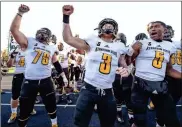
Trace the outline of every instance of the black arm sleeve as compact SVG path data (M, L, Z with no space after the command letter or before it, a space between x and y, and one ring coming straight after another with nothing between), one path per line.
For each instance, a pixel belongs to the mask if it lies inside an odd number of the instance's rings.
M58 73L59 74L60 74L64 71L63 70L59 62L57 61L54 63L53 64L55 68Z

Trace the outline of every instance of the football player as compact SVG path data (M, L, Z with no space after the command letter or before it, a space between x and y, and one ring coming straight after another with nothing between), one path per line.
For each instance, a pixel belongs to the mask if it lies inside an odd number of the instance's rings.
M113 83L113 87L114 95L116 99L117 105L117 121L120 123L124 123L124 121L122 113L122 109L123 95L123 90L121 82L122 80L120 75L118 74L116 74L115 79ZM122 43L126 46L126 42L127 42L125 34L121 33L118 33L116 40L121 42ZM120 66L119 62L118 65L119 66Z
M173 42L172 39L174 36L174 31L172 27L173 26L167 25L166 28L166 30L164 34L164 40L168 41Z
M68 66L68 55L69 55L68 51L64 50L63 51L64 47L63 43L59 43L58 46L59 53L58 57L60 57L58 59L60 63L62 66L64 72L67 78L68 79L69 79Z
M69 54L69 59L68 57L69 61L68 59L69 69L69 76L70 74L69 79L69 84L72 88L74 85L74 80L73 82L74 76L74 65L76 61L76 56L74 52L75 52L74 49L72 49Z
M10 101L11 105L11 115L8 121L8 124L14 123L17 117L17 109L19 102L18 97L19 99L21 89L23 82L24 78L25 64L25 52L22 51L18 45L17 48L12 51L11 50L9 61L8 59L7 66L8 68L13 67L11 66L15 65L15 74L13 75L12 86L12 92L11 103ZM36 112L34 109L31 113L32 115L36 114Z
M68 58L69 52L65 50L64 51L64 47L63 43L60 42L58 45L59 55L58 54L58 59L62 67L68 81L68 88L69 86L69 78L68 63ZM70 104L72 103L72 99L71 101L69 94L66 98L67 99L67 103ZM62 91L67 93L69 91ZM64 83L63 80L60 82ZM64 90L66 90L65 88Z
M94 108L95 104L97 104L97 109L100 121L101 127L113 127L116 119L117 110L116 109L116 102L112 90L112 84L115 78L115 74L116 72L122 76L129 76L128 68L126 64L124 56L121 54L125 54L126 50L124 44L114 40L117 34L118 30L118 25L116 21L110 18L106 18L102 20L99 24L97 29L98 31L98 36L94 35L84 39L73 37L69 23L69 17L73 12L74 8L70 5L64 5L62 9L63 13L63 38L66 43L71 46L79 50L84 50L88 52L88 55L86 65L86 69L84 81L84 85L81 89L76 105L75 113L74 118L74 124L79 127L88 127ZM118 68L118 59L122 67Z
M53 44L56 45L57 43L57 37L54 35L52 35L51 39Z
M147 126L146 124L146 120L145 116L147 104L149 97L150 97L155 106L156 112L161 112L162 116L158 117L165 121L165 123L166 127L173 127L171 126L179 127L180 125L177 116L174 103L173 104L172 99L168 93L167 84L167 83L164 79L164 78L166 74L173 77L174 78L180 79L181 77L181 73L172 68L172 65L170 61L170 57L171 57L175 50L175 46L171 43L167 41L163 41L164 33L166 25L166 24L160 21L154 21L149 24L148 30L150 37L149 39L146 39L138 41L131 46L130 50L132 50L133 54L132 58L135 59L136 57L135 66L136 68L134 84L132 88L132 92L131 99L133 105L134 119L134 123L131 127L142 127Z
M171 62L174 69L180 72L182 72L181 68L182 66L182 50L181 52L182 42L180 41L173 41L172 39L174 35L174 31L171 26L167 25L167 31L169 31L165 34L166 36L167 37L168 34L168 38L166 38L163 39L170 42L172 42L176 47L175 53L172 56ZM171 94L175 104L177 104L177 103L180 99L182 95L182 81L181 79L177 79L170 76L166 76L166 80L168 81L168 87L170 94Z
M20 95L20 115L18 121L18 126L23 127L27 126L27 122L29 118L29 116L33 108L36 97L38 92L40 92L40 96L41 96L46 109L51 119L52 127L58 127L57 121L56 110L56 102L55 91L53 83L51 76L51 64L53 63L54 66L59 75L63 77L65 84L67 80L62 68L57 59L56 51L57 47L54 46L56 45L48 45L51 41L52 34L50 30L47 28L43 28L39 29L36 33L35 38L31 37L26 37L20 30L21 21L24 14L25 13L29 11L29 7L25 5L21 5L18 9L18 12L12 22L10 29L11 32L16 41L20 46L23 51L26 51L25 59L26 63L25 74L25 78Z
M82 62L82 57L79 55L77 55L76 61L74 65L74 84L73 89L74 87L74 92L78 93L79 92L78 87L78 82L80 77L82 65L81 66Z
M118 77L118 83L117 83L113 85L113 89L115 94L116 99L120 101L119 102L117 106L120 110L122 108L121 105L122 107L122 102L125 102L128 112L129 122L129 124L132 124L133 122L133 114L131 102L131 88L133 81L134 76L133 75L134 68L133 64L131 64L127 67L129 67L131 72L129 76L127 77L119 78L121 77L117 76L114 78L116 79L116 77ZM127 48L130 46L126 46L127 41L126 36L122 33L118 34L118 36L117 41L118 39L121 43L125 43L124 44ZM124 122L124 121L121 116L122 116L121 112L118 112L118 114L121 114L117 116L117 120L123 122ZM125 55L126 59L127 61L128 56L129 55ZM121 95L119 96L117 98L117 95ZM117 80L115 80L116 83ZM141 37L143 37L142 35ZM119 83L120 81L120 85Z
M173 41L172 39L174 35L174 31L172 27L173 26L167 25L166 28L166 32L165 32L163 40L168 41L174 44L176 47L175 53L173 54L172 55L171 60L170 58L173 68L178 71L181 72L181 70L182 62L181 64L182 56L181 48L182 44L181 41ZM181 79L177 79L167 75L166 76L165 78L168 83L168 90L171 95L173 99L174 104L176 105L177 103L180 99L182 95L182 81ZM158 118L163 114L159 112L156 113L157 120L156 127L164 127L165 124L164 123L163 119Z
M2 81L2 77L6 75L8 73L8 69L6 68L2 68L5 66L2 64L2 60L1 62L1 79ZM0 87L1 94L4 94L5 93Z

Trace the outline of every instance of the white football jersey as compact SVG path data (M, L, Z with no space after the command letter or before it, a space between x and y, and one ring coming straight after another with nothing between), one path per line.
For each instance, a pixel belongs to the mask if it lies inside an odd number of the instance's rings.
M86 52L84 59L83 66L85 66L87 61L88 56Z
M175 42L171 42L176 46L175 54L172 55L171 63L172 63L174 69L180 72L182 72L182 43L179 41L173 41Z
M136 70L135 74L136 76L146 80L153 81L163 81L165 76L167 63L169 62L170 58L170 56L174 53L175 49L175 47L173 43L167 41L157 42L151 39L140 40L141 44L142 42L142 47L139 54L136 59L135 64Z
M58 59L63 69L64 68L68 68L68 52L66 51L59 51Z
M19 49L17 49L16 52L18 52L15 58L15 74L18 74L26 72L25 71L25 52L24 52Z
M118 61L121 54L125 54L126 49L124 44L120 42L115 42L109 43L102 40L97 36L94 35L84 40L88 43L89 47L90 45L90 50L87 54L87 60L85 68L86 70L84 81L96 87L103 89L112 88L112 84L115 78L116 70L118 67Z
M83 62L83 57L80 54L75 54L75 62L74 62L74 67L77 67L78 66L81 67L82 64ZM82 57L82 61L81 64L80 63L78 63L78 57ZM79 64L80 64L80 65Z
M54 45L46 45L37 41L33 38L28 38L28 46L26 50L26 54L25 59L26 63L25 76L26 79L37 80L43 79L51 76L51 73L52 57L57 50L56 46Z

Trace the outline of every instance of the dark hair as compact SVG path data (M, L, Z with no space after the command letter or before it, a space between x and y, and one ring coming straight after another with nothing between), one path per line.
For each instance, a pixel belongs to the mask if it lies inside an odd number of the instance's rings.
M156 23L160 23L165 29L167 26L164 22L160 21L153 21L155 22L151 22L151 24Z

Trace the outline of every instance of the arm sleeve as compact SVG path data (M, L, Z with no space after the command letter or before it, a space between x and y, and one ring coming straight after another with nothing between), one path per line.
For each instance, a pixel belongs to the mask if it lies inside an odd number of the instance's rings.
M88 36L88 37L83 39L88 46L89 44L90 49L91 49L95 48L96 42L97 44L96 40L97 36L95 35L92 35Z

